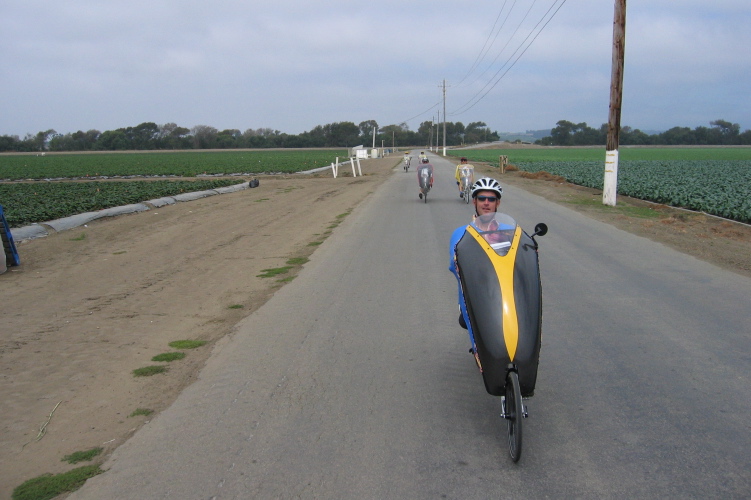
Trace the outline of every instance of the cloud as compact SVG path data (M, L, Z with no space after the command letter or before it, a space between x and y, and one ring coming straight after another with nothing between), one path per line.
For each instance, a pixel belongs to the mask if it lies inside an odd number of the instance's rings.
M502 2L395 1L373 2L330 1L307 3L294 0L200 2L196 0L111 2L73 0L64 3L35 0L4 4L0 18L0 84L9 97L0 106L0 134L24 134L54 128L60 132L133 126L145 121L242 129L268 127L295 134L324 123L373 119L384 125L408 120L412 129L442 112L442 81L447 81L447 110L464 111L448 118L459 122L484 121L493 129L508 131L552 127L560 119L599 125L606 120L610 79L613 3L600 0L522 0ZM747 83L751 74L751 57L745 47L751 45L751 7L746 0L699 1L629 0L627 15L623 124L646 129L704 125L719 117L751 128Z

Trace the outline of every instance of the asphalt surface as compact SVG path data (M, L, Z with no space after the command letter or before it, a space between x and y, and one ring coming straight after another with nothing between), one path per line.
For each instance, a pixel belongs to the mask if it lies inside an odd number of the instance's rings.
M467 334L457 325L456 282L448 270L448 240L453 229L470 221L470 208L458 198L450 162L431 155L437 178L426 204L419 200L414 164L407 174L400 168L327 239L297 278L239 325L231 337L219 345L199 378L170 407L119 448L104 466L109 471L88 481L71 499L384 498L745 498L751 491L751 387L749 375L751 356L751 280L590 219L515 188L505 188L501 210L513 215L528 231L538 222L546 222L551 231L539 240L544 302L543 343L536 395L527 401L530 417L524 421L524 453L518 465L508 459L499 399L488 395L468 350Z

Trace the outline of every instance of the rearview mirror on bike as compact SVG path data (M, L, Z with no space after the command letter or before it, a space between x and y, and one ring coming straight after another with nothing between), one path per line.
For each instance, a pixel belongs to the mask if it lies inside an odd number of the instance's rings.
M534 233L531 237L540 236L544 236L546 233L547 235L548 227L545 223L538 223L535 227Z

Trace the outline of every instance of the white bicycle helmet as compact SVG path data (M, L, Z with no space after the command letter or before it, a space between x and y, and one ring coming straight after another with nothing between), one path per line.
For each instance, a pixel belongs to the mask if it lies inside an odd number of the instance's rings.
M484 177L476 181L473 185L471 194L472 198L476 197L479 191L487 190L495 192L500 199L502 196L502 188L499 182L492 178L488 177Z

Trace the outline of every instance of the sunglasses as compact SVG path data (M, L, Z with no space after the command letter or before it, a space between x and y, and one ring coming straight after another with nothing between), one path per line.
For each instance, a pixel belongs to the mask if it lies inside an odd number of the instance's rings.
M499 199L497 197L493 196L488 196L479 195L475 198L479 201L482 202L488 201L491 202L495 202Z

